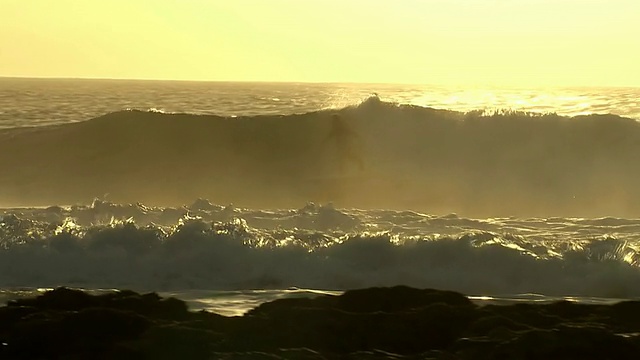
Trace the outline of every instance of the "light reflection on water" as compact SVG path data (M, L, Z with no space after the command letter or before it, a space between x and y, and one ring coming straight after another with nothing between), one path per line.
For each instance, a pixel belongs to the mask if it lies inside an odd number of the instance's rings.
M163 297L175 297L185 301L191 310L196 311L203 310L227 316L240 316L263 303L285 298L309 298L326 295L340 295L344 291L330 290L296 289L285 289L283 290L250 290L228 291L200 290L191 290L167 292L158 292ZM585 304L604 305L609 305L630 299L594 297L564 296L548 296L537 294L514 294L496 296L474 295L468 296L471 301L480 306L489 305L510 305L520 303L529 303L544 304L559 301L568 301ZM28 289L6 289L0 290L0 304L6 304L8 300L37 296L50 289ZM100 294L117 290L109 289L86 290L93 294Z
M487 88L451 86L369 84L246 83L102 80L17 79L0 78L0 128L53 124L81 121L112 112L129 108L145 110L153 108L168 112L180 112L229 116L273 115L302 113L324 109L339 108L356 104L376 92L383 101L461 111L484 110L517 110L573 116L594 113L608 113L640 119L640 108L636 100L640 97L640 88Z

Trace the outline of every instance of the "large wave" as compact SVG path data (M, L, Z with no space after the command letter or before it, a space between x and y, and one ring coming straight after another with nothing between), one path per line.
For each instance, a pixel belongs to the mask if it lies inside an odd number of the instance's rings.
M474 220L453 215L435 216L406 211L375 210L344 210L310 204L300 209L269 211L217 206L201 200L187 207L173 208L148 207L140 204L122 205L98 201L89 206L4 210L0 212L0 288L70 286L90 288L128 288L159 291L198 289L281 289L292 287L323 289L345 289L403 284L414 286L451 289L469 294L494 295L529 293L564 296L570 295L624 298L640 296L640 253L638 247L640 221L615 218L584 219L550 218Z
M207 197L220 202L255 207L291 207L307 201L332 201L342 207L414 209L437 213L456 212L472 216L515 215L637 216L640 211L640 189L636 184L640 171L640 125L635 120L612 115L564 116L515 112L483 113L479 111L467 113L388 103L373 96L357 106L286 116L227 117L135 111L120 111L79 123L33 128L4 129L0 131L0 206L67 204L86 202L99 195L118 202L143 202L156 205L178 205L197 197Z

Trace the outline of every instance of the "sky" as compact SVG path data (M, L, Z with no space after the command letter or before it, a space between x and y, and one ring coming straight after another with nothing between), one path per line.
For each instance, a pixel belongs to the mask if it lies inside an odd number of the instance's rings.
M640 86L640 1L636 0L91 0L0 0L0 76L252 81L407 83L497 86Z

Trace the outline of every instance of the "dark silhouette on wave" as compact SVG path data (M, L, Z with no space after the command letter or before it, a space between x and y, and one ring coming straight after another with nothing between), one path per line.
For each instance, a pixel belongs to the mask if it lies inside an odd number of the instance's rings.
M330 142L335 142L337 157L336 161L337 161L341 172L344 172L347 167L351 164L353 164L360 170L364 170L364 162L360 152L357 148L356 142L359 136L347 123L347 122L335 113L332 117L331 131L325 139L325 143Z

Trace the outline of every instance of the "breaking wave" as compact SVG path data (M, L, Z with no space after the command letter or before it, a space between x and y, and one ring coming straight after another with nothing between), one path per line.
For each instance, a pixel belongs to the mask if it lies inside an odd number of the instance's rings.
M122 205L101 201L85 206L2 210L0 220L0 288L71 286L89 288L127 288L163 291L194 289L281 289L292 287L334 290L403 284L418 287L445 288L470 294L495 295L528 293L625 298L640 296L639 220L614 218L585 219L573 218L498 218L479 220L452 215L436 216L407 211L377 210L340 210L328 205L310 204L300 209L256 210L214 205L204 199L184 207L148 207L141 204Z
M640 211L640 191L636 184L640 174L640 124L635 120L614 115L565 116L505 111L487 114L482 111L460 112L385 102L374 96L358 105L295 115L228 117L136 111L120 111L79 123L0 130L0 206L11 206L85 203L106 194L110 201L176 206L198 197L207 197L221 203L234 203L249 207L294 207L307 201L332 202L342 207L413 209L441 214L455 212L469 216L614 216L635 217Z

